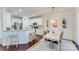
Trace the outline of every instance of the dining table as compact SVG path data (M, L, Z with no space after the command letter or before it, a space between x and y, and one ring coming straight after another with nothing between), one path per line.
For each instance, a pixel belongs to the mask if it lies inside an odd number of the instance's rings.
M56 41L57 41L58 45L57 50L60 50L61 52L61 37L60 39L61 35L60 37L61 33L60 32L58 33L54 32L56 33L47 33L47 34L43 36L43 38L53 42Z

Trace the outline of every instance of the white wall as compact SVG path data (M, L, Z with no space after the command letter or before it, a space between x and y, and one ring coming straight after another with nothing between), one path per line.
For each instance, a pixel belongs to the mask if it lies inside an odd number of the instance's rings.
M77 15L77 43L79 46L79 12Z
M79 8L77 8L76 11L76 27L77 25L76 29L76 33L75 34L77 38L76 41L76 42L79 46Z
M7 29L6 28L6 27L10 27L10 23L11 19L10 21L11 17L10 13L6 12L6 8L0 8L0 45L2 42L2 31Z
M60 22L60 27L61 29L59 30L64 31L64 35L63 38L69 40L73 40L73 13L67 12L69 13L66 12L64 13L62 13L60 17L59 15L59 18L57 18ZM66 23L67 28L65 29L62 28L62 22L63 18L66 18L66 22L67 24Z
M74 29L73 33L74 32L73 38L74 36L74 40L79 46L79 8L75 8L74 17L73 23Z
M6 8L3 8L2 13L3 26L3 31L6 31L6 27L10 27L11 29L11 14L6 11Z
M2 41L1 38L2 40L2 27L1 16L1 7L0 10L0 45Z
M78 27L77 22L77 14L75 9L74 11L74 15L73 18L74 16L73 20L74 18L73 23L73 29L74 27L73 31L74 35L73 33L73 38L76 43L77 43L77 25Z

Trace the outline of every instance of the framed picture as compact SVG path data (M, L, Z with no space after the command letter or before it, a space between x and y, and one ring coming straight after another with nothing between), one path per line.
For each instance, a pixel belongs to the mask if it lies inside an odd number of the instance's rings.
M63 28L67 28L66 23L66 18L63 18L62 25Z

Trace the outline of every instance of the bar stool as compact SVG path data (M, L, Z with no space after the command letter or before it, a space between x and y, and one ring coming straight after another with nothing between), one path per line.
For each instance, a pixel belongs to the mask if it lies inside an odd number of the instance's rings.
M13 44L13 43L17 45L16 46L18 49L19 42L19 38L17 34L13 34L15 35L9 35L8 38L7 44L7 48L8 50L9 46Z

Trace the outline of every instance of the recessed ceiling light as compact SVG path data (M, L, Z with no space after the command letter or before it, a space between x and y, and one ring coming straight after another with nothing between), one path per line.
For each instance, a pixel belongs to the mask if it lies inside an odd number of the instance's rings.
M18 12L16 11L13 13L18 14Z
M17 10L20 12L22 12L22 9Z
M14 13L11 14L14 15Z

